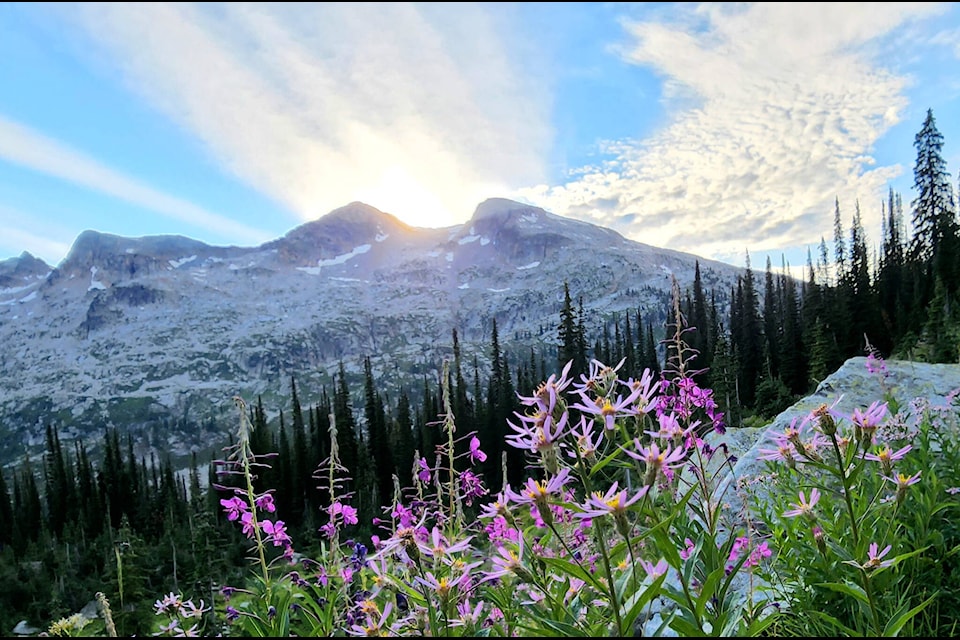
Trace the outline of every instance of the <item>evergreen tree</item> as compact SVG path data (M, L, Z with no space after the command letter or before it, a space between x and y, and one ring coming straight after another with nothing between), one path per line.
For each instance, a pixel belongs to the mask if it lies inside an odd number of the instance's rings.
M409 398L406 392L401 389L398 401L396 416L394 423L393 444L394 465L401 487L409 487L413 486L412 470L414 462L414 449L413 424Z
M0 522L4 522L4 526L0 526L0 554L12 539L12 534L15 527L13 507L2 468L0 468Z
M738 287L736 303L737 311L737 333L732 335L734 341L733 350L738 360L738 385L740 402L745 406L753 406L754 394L763 362L763 330L759 312L759 304L756 293L753 273L750 267L749 253L747 254L744 275L738 279Z
M355 490L358 477L359 450L357 440L356 428L344 364L342 360L340 360L333 406L333 413L335 417L337 433L337 440L341 464L346 468L351 479L344 487L347 492Z
M381 398L375 389L370 358L365 356L364 366L365 417L368 437L367 442L368 450L374 464L374 476L380 504L388 504L393 496L393 476L395 469L387 433L385 413Z
M786 275L783 279L783 302L781 342L779 346L780 350L780 376L789 391L794 394L801 394L807 390L807 368L805 347L803 341L800 301L797 294L795 279ZM789 273L789 264L784 268L784 273Z
M768 377L774 378L779 376L780 370L780 350L779 345L782 339L781 333L783 325L783 319L780 314L777 303L777 294L774 283L775 281L772 270L772 263L769 254L766 259L766 264L764 284L764 305L763 320L764 348L768 371Z
M691 345L697 352L696 358L693 362L694 368L706 370L710 368L712 357L710 342L714 339L711 335L706 300L702 282L699 259L695 263L695 270L693 286L692 309L689 316L691 325L695 330L691 335L690 339ZM698 376L698 382L703 383L705 380L705 376Z
M308 478L311 472L307 439L306 427L294 377L291 377L292 410L291 414L292 426L292 458L290 462L291 471L290 484L290 512L284 515L289 518L289 522L302 523L306 512L306 498Z
M912 221L913 231L910 247L911 257L917 262L932 264L939 255L944 241L951 241L956 234L956 214L952 187L945 161L942 156L943 138L936 125L932 109L928 109L921 131L916 134L914 145L918 153L914 169L914 184L917 194L912 203L913 211Z
M834 269L834 276L835 282L840 283L845 277L847 268L845 250L844 236L838 197L835 200L834 225L834 250L835 254Z
M879 314L875 300L871 280L866 238L862 223L859 201L857 201L850 234L850 260L847 281L847 287L851 312L848 317L849 327L846 343L846 354L861 352L864 346L862 336L877 334L879 325L875 321Z
M643 365L645 369L649 368L655 378L659 377L662 371L653 332L653 322L648 322L644 350L647 363Z
M904 276L905 258L902 205L899 195L890 188L884 219L885 220L878 271L875 279L878 299L881 327L877 334L870 336L872 344L884 354L889 354L904 332L904 318L903 305L910 296L904 289L907 281Z

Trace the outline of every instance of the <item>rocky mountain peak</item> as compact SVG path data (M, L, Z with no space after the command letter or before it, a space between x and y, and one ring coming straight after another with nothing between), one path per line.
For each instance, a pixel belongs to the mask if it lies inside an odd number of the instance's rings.
M146 270L151 271L160 264L165 268L169 260L185 259L191 256L204 255L212 248L202 242L178 235L162 235L131 238L86 229L77 237L64 261L59 265L58 270L63 274L73 274L88 271L92 268L108 273L113 273L117 278L133 276Z
M334 210L317 219L298 226L278 240L266 244L263 248L276 249L283 261L298 264L312 264L318 260L329 259L365 245L381 242L391 236L407 233L411 229L394 216L362 202L353 202Z
M44 261L25 251L18 257L0 261L0 287L5 288L22 286L33 279L40 278L47 274L51 269Z
M489 198L478 205L470 221L471 224L481 223L502 225L510 223L526 223L530 224L539 222L553 216L541 208L504 198Z

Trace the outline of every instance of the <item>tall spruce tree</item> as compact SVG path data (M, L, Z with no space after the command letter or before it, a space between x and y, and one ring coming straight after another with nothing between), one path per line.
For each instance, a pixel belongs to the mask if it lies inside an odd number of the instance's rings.
M371 361L369 357L365 357L364 364L365 417L367 425L367 444L370 456L374 463L374 476L380 504L388 504L393 497L393 484L392 477L395 472L394 463L387 434L385 412L379 395L376 390L373 378Z
M944 242L956 235L956 214L953 189L942 153L943 137L937 128L932 109L928 109L926 118L920 131L916 134L914 144L917 154L914 170L914 184L917 194L912 203L912 220L913 234L910 245L911 257L916 261L931 265L939 255Z

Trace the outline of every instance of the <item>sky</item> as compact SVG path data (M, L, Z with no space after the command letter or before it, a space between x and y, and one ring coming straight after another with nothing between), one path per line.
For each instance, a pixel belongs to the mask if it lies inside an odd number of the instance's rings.
M28 252L54 266L65 258L75 238L86 229L130 237L175 233L215 245L255 246L353 201L363 201L416 227L446 227L466 222L486 197L512 198L561 215L609 227L633 240L761 269L767 259L801 269L824 237L832 248L834 212L838 204L846 234L858 206L870 248L880 246L882 207L891 189L901 195L909 224L916 136L930 110L944 139L943 156L956 189L960 175L960 6L955 3L883 3L337 3L297 4L207 3L1 3L0 17L0 260Z

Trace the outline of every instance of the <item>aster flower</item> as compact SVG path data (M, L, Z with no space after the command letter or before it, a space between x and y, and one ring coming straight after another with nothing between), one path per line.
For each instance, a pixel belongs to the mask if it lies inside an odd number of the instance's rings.
M454 580L451 580L447 577L436 578L432 572L426 572L423 577L418 576L414 579L415 583L423 585L437 594L442 599L447 598L450 594L451 590L458 586L460 582L469 577L469 574L463 574Z
M883 475L887 475L892 472L893 462L900 460L912 449L912 445L907 445L893 453L888 446L885 445L877 448L876 453L864 453L863 458L870 461L876 461L880 463Z
M863 443L864 448L875 443L876 431L887 412L887 402L874 401L866 410L855 408L850 418L855 428L855 433L859 441Z
M485 603L482 601L478 602L475 607L471 603L469 597L457 604L457 609L458 617L450 622L450 627L467 626L476 626L481 620L481 614Z
M605 430L609 432L615 428L615 418L636 415L637 410L633 405L642 392L642 388L638 386L625 397L619 396L613 401L607 396L599 396L591 399L585 391L579 391L582 402L571 406L586 414L602 416Z
M366 615L366 625L353 624L348 631L351 635L358 636L379 636L383 627L386 623L389 616L392 611L393 603L388 601L385 605L383 611L376 623L370 615Z
M570 472L569 468L563 468L559 473L545 481L539 481L528 477L522 490L518 493L507 488L509 502L519 505L547 505L548 497L558 494L565 484L570 480L569 476Z
M436 525L432 528L429 543L417 541L417 546L424 555L436 558L441 558L447 555L470 549L470 541L473 537L472 535L456 543L451 545L441 531Z
M593 493L582 507L584 511L575 514L575 518L585 518L590 519L607 515L617 515L625 513L626 509L646 495L649 490L649 486L645 486L633 496L628 498L626 490L618 490L618 483L615 481L608 491L601 495L599 491Z
M776 449L771 449L761 448L759 451L758 459L772 461L784 461L787 467L792 469L796 467L796 460L794 456L794 445L786 438L782 436L775 440Z
M667 561L664 558L655 564L647 561L639 561L642 567L651 579L655 580L666 573L669 568Z
M211 610L211 607L204 607L204 600L201 598L199 606L196 605L190 600L185 601L180 609L180 613L184 618L188 618L192 617L199 618L203 616L203 614Z
M165 614L175 615L178 614L183 603L180 595L171 592L162 599L156 601L154 605L156 615Z
M481 513L477 516L482 519L491 518L508 515L508 511L507 507L509 503L512 491L508 485L505 489L498 493L494 500L481 505Z
M919 482L921 473L918 471L917 473L911 476L899 472L895 477L882 476L886 479L897 485L895 500L899 503L905 498L908 487Z
M523 415L514 411L515 416L519 418L521 425L517 425L507 419L507 423L515 433L505 436L506 442L512 446L535 453L543 453L554 448L558 442L563 436L569 420L569 415L566 411L556 420L552 413L540 410L532 415Z
M821 493L816 487L810 490L810 497L808 502L803 490L799 492L799 503L795 504L791 503L794 509L786 511L782 514L785 517L804 516L813 519L817 518L813 509L819 500Z
M565 365L559 377L554 373L544 382L539 386L532 396L521 396L518 394L519 401L526 406L539 406L543 411L552 412L555 407L563 391L571 384L572 380L567 377L574 361L570 360Z
M655 443L651 443L649 448L642 446L638 437L634 442L637 453L625 448L620 447L628 456L644 462L646 466L645 485L650 486L654 484L660 471L667 472L678 466L684 461L686 454L686 448L681 446L671 448L669 445L662 452Z
M639 391L639 392L634 398L634 409L636 413L643 414L649 413L656 405L656 401L655 397L658 390L658 385L653 373L649 368L645 368L640 379L636 380L632 378L623 383L631 390L631 395Z
M493 555L491 559L494 571L485 572L482 581L486 581L498 579L510 574L515 574L519 576L523 579L527 577L532 577L527 570L523 568L522 562L524 547L524 540L521 535L517 544L517 553L503 545L496 548L497 555Z
M579 455L592 465L596 459L596 454L603 439L604 434L602 429L593 429L594 423L587 420L585 416L581 415L579 424L576 430L571 432L576 440ZM572 450L567 453L568 457L577 458L577 451Z
M574 391L581 395L586 392L591 392L603 396L612 390L614 385L617 380L617 372L625 362L624 358L614 367L610 367L596 359L592 359L589 365L588 375L581 374L580 381L574 385Z
M848 564L859 567L866 571L871 571L887 567L893 564L893 560L882 560L891 550L892 546L888 545L881 551L877 543L873 542L869 545L868 552L868 558L862 565L854 561L844 561Z

